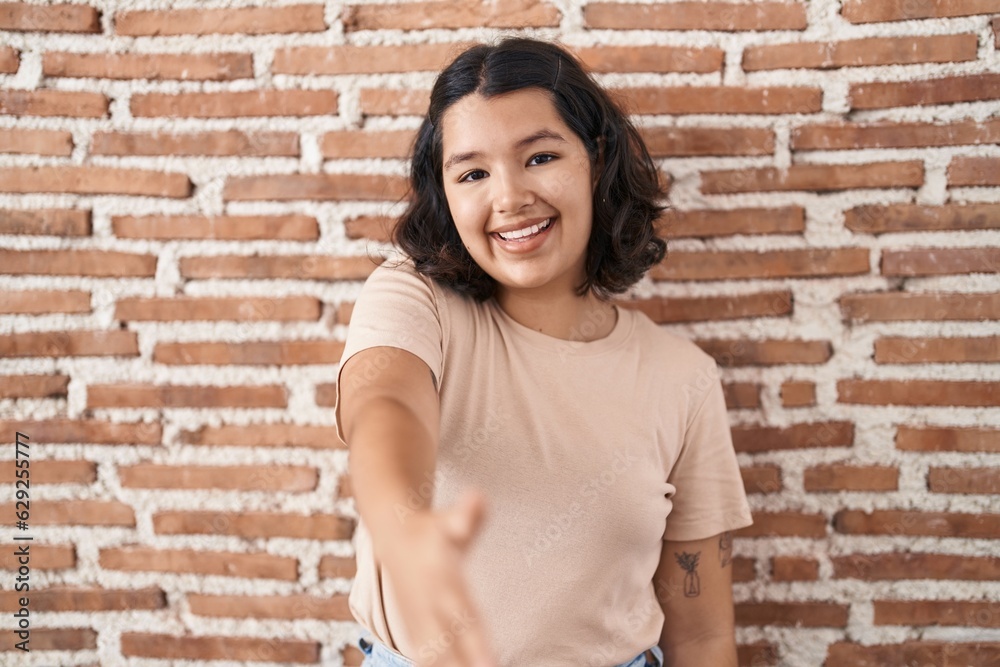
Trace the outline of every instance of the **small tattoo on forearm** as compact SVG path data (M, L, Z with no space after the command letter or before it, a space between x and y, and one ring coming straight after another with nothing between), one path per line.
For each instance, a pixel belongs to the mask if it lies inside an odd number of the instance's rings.
M698 562L701 551L690 554L686 552L676 553L674 555L678 563L686 572L684 580L684 593L686 597L698 597L700 594L700 580L697 571Z
M732 560L732 547L733 543L732 532L728 531L721 534L719 544L721 568L725 568Z

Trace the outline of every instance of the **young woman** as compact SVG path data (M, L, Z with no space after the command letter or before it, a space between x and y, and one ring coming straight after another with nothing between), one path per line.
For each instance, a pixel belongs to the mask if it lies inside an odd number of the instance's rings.
M365 631L359 641L367 666L514 667L684 665L736 666L731 575L731 532L752 523L732 443L716 362L692 343L659 327L640 311L616 306L611 297L624 292L665 256L666 244L653 232L664 194L655 167L635 127L571 54L553 43L510 37L493 45L476 45L458 56L438 77L413 149L410 204L393 231L393 241L405 254L401 262L381 264L368 278L355 304L338 375L337 431L350 450L351 481L361 519L355 533L357 573L349 598L349 609Z

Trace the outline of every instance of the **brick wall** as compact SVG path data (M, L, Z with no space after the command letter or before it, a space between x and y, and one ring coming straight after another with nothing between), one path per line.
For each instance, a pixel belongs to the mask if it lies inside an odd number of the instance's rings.
M742 665L995 665L1000 658L1000 328L1000 1L918 0L625 4L576 0L352 4L348 0L291 4L124 2L96 0L88 4L0 3L0 434L5 462L0 602L4 617L0 664L20 664L10 614L18 610L13 536L31 534L31 648L49 665L161 664L155 658L331 665L360 663L346 597L353 572L354 513L344 451L335 446L332 385L353 300L371 268L366 251L384 249L386 223L403 209L407 147L437 70L465 44L522 28L569 44L633 113L671 185L672 211L662 220L670 255L630 295L629 305L697 342L721 362L736 444L757 521L737 542L735 595ZM31 438L29 531L14 529L14 442L17 431Z

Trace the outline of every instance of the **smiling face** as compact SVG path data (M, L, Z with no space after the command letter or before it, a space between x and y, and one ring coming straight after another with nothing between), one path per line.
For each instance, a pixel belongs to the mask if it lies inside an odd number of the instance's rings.
M497 282L498 293L507 290L526 294L549 295L570 293L585 279L585 261L592 223L592 200L594 189L590 159L582 140L562 121L547 91L531 87L487 99L477 94L466 95L442 114L443 180L448 206L462 241L474 261ZM534 231L533 224L541 231L518 240L504 241L496 232L516 231L515 236Z

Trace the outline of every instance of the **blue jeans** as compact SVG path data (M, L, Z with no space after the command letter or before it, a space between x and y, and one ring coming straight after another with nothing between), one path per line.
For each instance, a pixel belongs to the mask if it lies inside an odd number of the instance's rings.
M376 639L367 631L363 632L357 644L365 654L361 667L414 667L414 663L385 644ZM663 667L663 654L661 649L655 645L648 650L654 654L655 662L649 662L645 651L632 659L614 667Z

